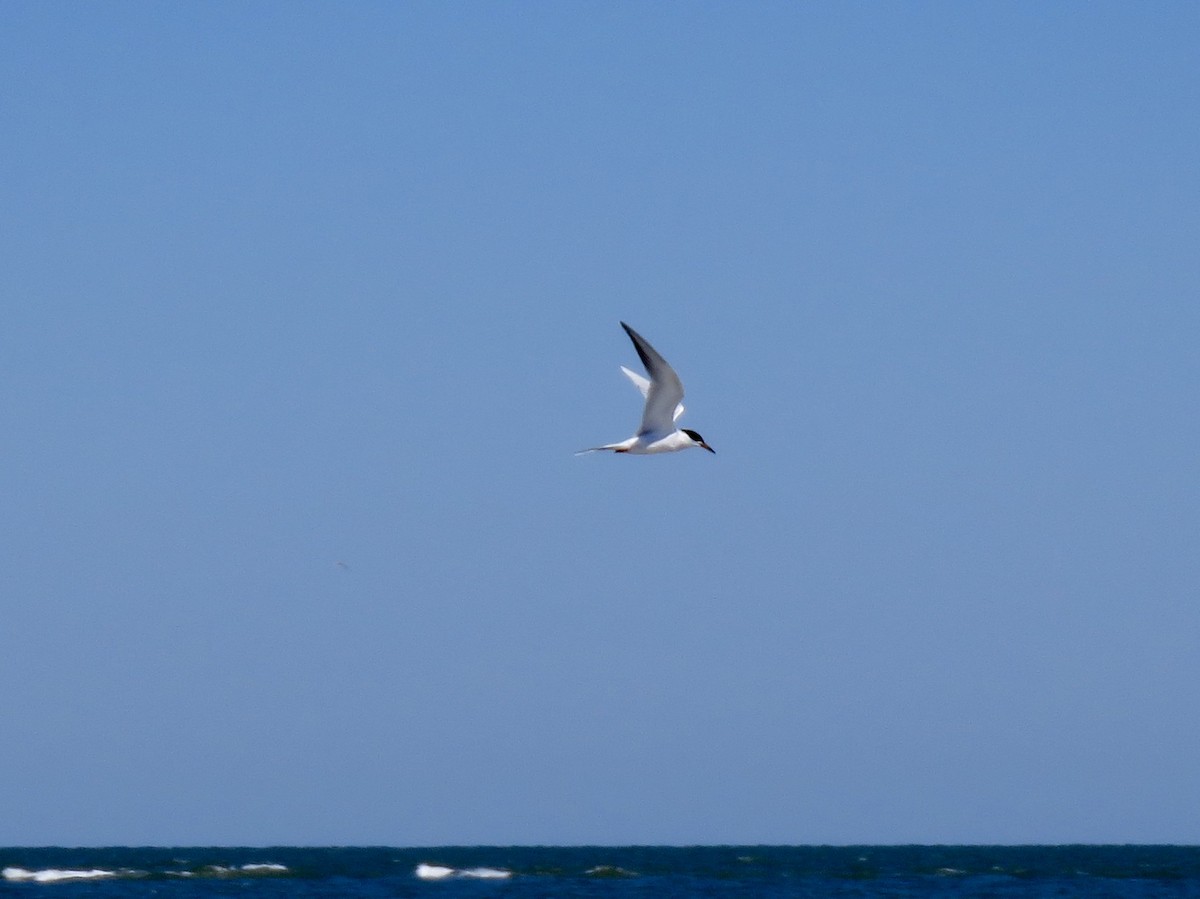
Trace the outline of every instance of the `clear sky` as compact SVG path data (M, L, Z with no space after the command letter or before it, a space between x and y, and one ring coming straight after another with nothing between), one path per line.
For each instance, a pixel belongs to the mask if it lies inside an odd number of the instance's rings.
M1192 3L7 3L0 7L0 556L1 844L1200 842L1200 5ZM690 425L718 451L635 458L572 452L633 433L642 401L617 368L638 363L619 319L643 332L683 376Z

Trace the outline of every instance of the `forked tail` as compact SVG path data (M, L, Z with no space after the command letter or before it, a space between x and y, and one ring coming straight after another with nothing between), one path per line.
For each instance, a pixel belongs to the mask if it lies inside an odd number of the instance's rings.
M610 451L618 453L628 452L628 447L625 442L606 445L584 449L576 452L576 456L602 451Z

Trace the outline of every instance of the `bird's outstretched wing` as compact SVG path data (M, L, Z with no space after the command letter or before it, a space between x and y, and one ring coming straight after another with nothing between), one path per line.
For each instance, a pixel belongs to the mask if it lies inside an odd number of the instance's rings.
M640 335L625 323L620 323L631 339L650 377L650 381L639 434L665 434L674 431L675 412L684 395L682 383L675 372L662 356Z

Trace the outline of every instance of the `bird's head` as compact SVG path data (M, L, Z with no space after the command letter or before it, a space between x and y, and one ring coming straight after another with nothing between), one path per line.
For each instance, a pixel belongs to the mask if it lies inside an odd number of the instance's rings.
M684 428L680 430L697 446L715 454L715 450L705 442L699 433L693 430Z

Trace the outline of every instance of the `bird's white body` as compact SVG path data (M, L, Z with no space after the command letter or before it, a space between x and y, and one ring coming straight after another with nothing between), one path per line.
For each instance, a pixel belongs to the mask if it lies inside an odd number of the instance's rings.
M615 452L635 454L649 454L674 452L699 445L686 435L679 431L675 431L664 436L638 434L619 443L611 444L582 451L587 452L603 450L610 450Z
M694 447L716 452L694 431L678 428L675 423L683 414L683 385L674 370L650 344L625 323L620 322L632 341L650 376L649 380L621 365L621 370L638 388L646 400L641 424L638 433L624 441L583 450L579 454L599 451L608 451L638 455L674 452Z

